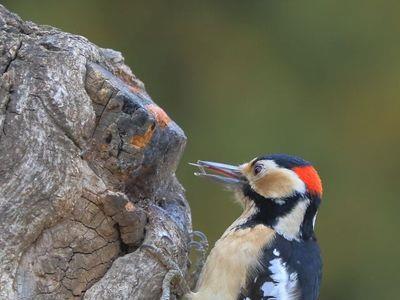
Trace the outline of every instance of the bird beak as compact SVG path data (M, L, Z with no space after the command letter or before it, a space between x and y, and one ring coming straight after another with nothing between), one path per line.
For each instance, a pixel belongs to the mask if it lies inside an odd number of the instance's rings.
M225 186L233 188L241 186L247 182L247 179L243 175L241 171L238 166L236 166L220 163L215 162L203 161L200 160L195 163L191 163L189 164L198 167L200 172L195 172L194 175L201 177L209 178L214 181L225 185ZM216 174L208 173L208 171L214 172Z

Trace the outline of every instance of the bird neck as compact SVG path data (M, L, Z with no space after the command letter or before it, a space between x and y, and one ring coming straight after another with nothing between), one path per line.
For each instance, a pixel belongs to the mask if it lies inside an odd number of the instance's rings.
M230 227L240 229L240 228L253 227L262 224L271 228L288 240L307 240L314 237L314 224L317 211L317 203L316 199L312 199L303 195L298 194L282 199L271 199L262 197L249 187L243 190L244 198L243 202L245 206L243 213Z

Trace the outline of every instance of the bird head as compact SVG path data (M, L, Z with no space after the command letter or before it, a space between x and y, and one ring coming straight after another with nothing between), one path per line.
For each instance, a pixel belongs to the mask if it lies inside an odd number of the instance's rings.
M194 175L212 179L235 191L237 197L244 206L244 213L231 226L233 230L237 228L262 224L273 228L280 234L290 240L308 239L314 237L314 228L317 212L322 196L322 184L318 173L310 163L298 157L282 154L274 154L258 157L246 163L237 166L207 161L198 161L195 165L201 170Z

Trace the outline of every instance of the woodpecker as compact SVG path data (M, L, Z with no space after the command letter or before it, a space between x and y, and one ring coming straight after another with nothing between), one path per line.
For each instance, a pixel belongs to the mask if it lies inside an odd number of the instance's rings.
M236 166L206 161L199 161L193 164L201 169L195 175L208 178L223 184L234 192L236 197L243 206L243 212L227 229L211 251L204 266L195 290L188 295L188 299L251 300L267 299L286 300L313 300L318 299L322 273L322 261L314 230L315 222L322 195L322 184L318 173L310 163L301 158L284 154L273 154L258 157L247 163Z

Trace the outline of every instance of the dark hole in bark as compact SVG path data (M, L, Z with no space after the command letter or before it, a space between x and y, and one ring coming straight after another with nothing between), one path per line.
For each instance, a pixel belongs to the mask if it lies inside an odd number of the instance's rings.
M110 143L112 139L112 134L110 133L112 132L108 133L107 137L106 135L104 142L105 140L105 143L109 144Z

